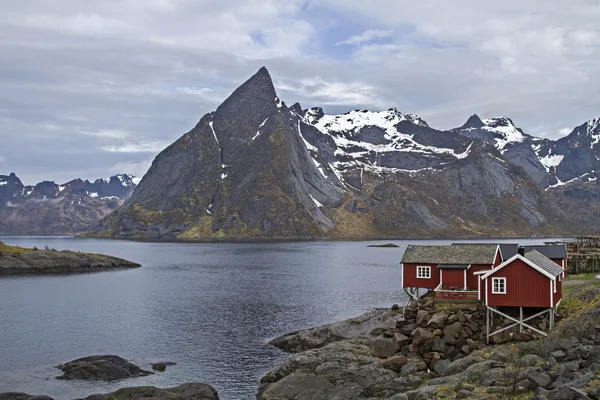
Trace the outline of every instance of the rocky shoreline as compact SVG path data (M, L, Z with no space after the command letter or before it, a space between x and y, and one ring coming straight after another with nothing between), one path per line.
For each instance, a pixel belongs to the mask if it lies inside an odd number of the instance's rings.
M547 337L541 338L517 329L492 338L496 344L486 345L484 310L477 305L437 304L423 298L417 307L407 311L403 320L399 311L374 310L359 317L336 323L291 333L273 340L270 344L295 354L286 362L267 373L262 379L257 396L258 400L291 399L392 399L396 400L459 399L600 399L600 286L585 285L572 290L563 300L577 306ZM506 322L495 320L495 329Z
M141 265L121 258L98 254L85 253L47 249L42 250L35 248L32 249L6 245L0 242L0 276L7 275L36 274L58 274L77 273L96 272L141 267Z

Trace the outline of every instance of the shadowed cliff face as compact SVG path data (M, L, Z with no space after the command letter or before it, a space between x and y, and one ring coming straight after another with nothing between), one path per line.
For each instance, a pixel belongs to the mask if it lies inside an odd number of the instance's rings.
M158 155L130 199L120 208L105 218L87 235L105 237L175 239L309 238L314 237L355 238L390 236L421 237L425 236L559 234L567 226L566 217L523 169L515 166L491 143L455 132L441 132L431 128L419 116L400 113L396 108L381 112L353 111L343 115L327 115L319 108L304 110L298 103L289 108L278 98L267 70L263 68L241 86L214 112L204 115L195 127Z

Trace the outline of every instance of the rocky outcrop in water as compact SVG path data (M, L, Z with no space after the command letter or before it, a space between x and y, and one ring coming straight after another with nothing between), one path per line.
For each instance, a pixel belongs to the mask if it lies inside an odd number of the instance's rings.
M0 175L0 235L73 235L89 229L96 224L99 220L122 204L124 200L130 196L139 182L138 178L131 175L118 175L92 182L86 180L76 179L63 184L47 181L41 182L34 186L25 186L15 174Z
M262 378L257 398L262 400L279 399L329 399L333 398L414 400L445 399L498 399L515 398L547 400L570 399L600 399L600 379L596 374L600 366L600 288L596 286L582 286L565 295L569 317L561 322L549 336L540 341L533 340L533 335L513 330L500 337L491 336L502 344L487 346L482 339L482 311L477 309L452 310L452 306L431 309L426 305L412 314L404 321L399 321L397 314L389 311L374 311L356 319L286 335L273 341L278 347L300 352ZM496 329L507 322L495 319Z
M299 104L289 107L278 98L269 73L262 68L213 111L203 116L195 127L158 155L130 199L85 235L95 237L178 239L314 238L319 237L344 238L503 235L552 235L576 228L533 179L519 166L513 164L491 143L456 132L438 132L417 116L400 112L394 108L380 112L356 110L343 115L326 115L320 107L303 110Z
M0 275L41 274L74 273L95 272L139 267L142 265L119 258L105 255L65 251L30 249L5 245L0 242Z
M146 386L122 388L112 393L106 394L98 394L89 396L84 399L75 399L78 400L175 400L219 400L218 392L208 384L200 383L186 383L179 386L170 388L157 388L153 386ZM0 400L54 400L47 396L34 396L23 393L0 393Z
M56 366L65 374L57 377L57 379L66 380L93 380L110 381L152 374L152 372L143 370L138 366L116 355L100 355L96 356L90 356L77 359L61 365Z

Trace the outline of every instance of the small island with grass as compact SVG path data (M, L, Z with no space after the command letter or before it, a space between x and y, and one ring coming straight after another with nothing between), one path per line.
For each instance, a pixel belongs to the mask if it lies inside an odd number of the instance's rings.
M10 275L33 274L60 274L77 273L96 272L140 267L142 265L123 259L106 255L67 251L60 251L46 247L45 249L31 248L24 248L10 245L0 242L0 276Z

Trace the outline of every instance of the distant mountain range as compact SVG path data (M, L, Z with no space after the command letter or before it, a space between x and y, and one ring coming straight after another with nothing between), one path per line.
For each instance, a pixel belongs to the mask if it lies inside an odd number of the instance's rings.
M134 191L140 180L134 176L122 174L103 179L98 179L93 182L76 179L61 185L48 181L41 182L34 186L24 186L15 173L8 175L0 175L0 235L67 235L79 233L87 230L98 223L100 219L123 203Z
M196 126L157 156L148 172L125 204L104 218L88 235L102 237L166 239L333 238L496 236L560 235L597 231L600 220L596 175L600 136L599 120L592 120L576 128L566 137L555 141L528 136L508 118L481 119L475 114L461 127L448 131L433 130L421 117L392 109L380 112L357 110L341 115L326 115L321 108L304 109L298 104L289 107L277 96L268 71L262 68L213 111L203 116Z

